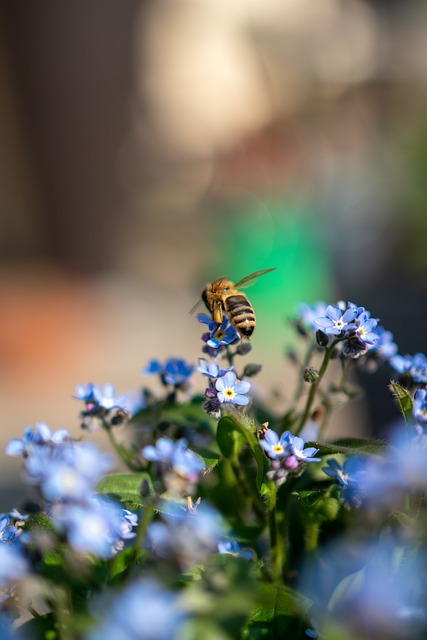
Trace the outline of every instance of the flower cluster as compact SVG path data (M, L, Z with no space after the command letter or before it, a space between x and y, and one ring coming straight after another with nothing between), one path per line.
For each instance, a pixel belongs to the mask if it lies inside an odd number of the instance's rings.
M427 429L427 358L422 354L400 356L392 337L365 308L348 302L329 305L321 301L312 307L303 304L294 327L306 343L305 354L294 348L289 359L300 374L290 403L288 390L277 390L275 407L256 394L249 398L250 380L262 367L254 363L239 366L239 359L251 351L250 339L241 339L225 315L219 325L203 314L198 319L204 325L203 350L197 369L205 383L204 399L193 389L192 376L196 367L181 358L152 359L143 373L158 376L162 386L160 394L139 388L139 409L127 398L116 396L113 386L79 385L74 396L85 405L79 417L85 428L102 427L123 467L113 474L113 455L101 453L96 445L73 438L65 429L53 432L42 422L26 429L23 437L10 440L5 452L22 458L26 479L35 497L25 507L28 517L15 510L0 514L0 637L17 640L11 623L25 604L34 618L22 627L21 639L56 637L89 640L178 640L184 638L290 637L295 638L427 638ZM357 366L373 371L386 360L401 377L389 385L405 423L388 442L345 437L336 441L324 435L331 414L338 405L357 396L348 373ZM126 421L126 438L112 428Z
M191 494L195 485L198 481L201 474L205 468L205 464L202 458L186 447L187 442L184 438L175 443L170 438L159 438L154 446L150 445L146 446L142 449L141 454L146 460L157 463L163 480L165 485L168 490L186 494Z
M213 362L208 369L203 362L198 370L210 379L210 385L205 391L206 400L203 406L207 413L215 417L220 417L220 408L222 404L229 403L236 405L243 406L249 404L249 399L246 395L250 389L251 385L248 381L242 380L238 380L234 371L228 370L220 370L218 367L217 378L212 377L212 373L217 365Z
M400 374L402 378L410 384L416 385L419 384L427 384L427 357L422 353L417 353L414 355L393 355L390 359L390 364L395 371Z
M149 640L173 640L178 633L180 628L186 617L183 608L180 604L176 594L165 589L155 579L143 578L128 585L112 603L107 603L103 600L99 601L94 613L94 617L98 623L95 628L86 636L84 640L139 640L143 638Z
M356 359L363 355L368 354L370 359L374 359L380 362L391 358L397 353L397 346L393 340L393 335L378 324L379 320L372 317L370 312L363 307L350 302L339 302L335 305L328 305L323 302L317 302L313 306L305 305L300 306L297 326L304 335L307 329L317 332L318 343L325 347L332 338L336 344L340 344L342 357Z
M75 398L85 403L85 409L80 413L81 423L81 427L85 429L94 430L100 427L109 428L115 426L120 425L130 417L127 405L127 398L124 396L116 396L113 384L106 384L102 388L89 382L87 385L78 385L75 392Z
M95 444L71 440L67 431L59 431L52 434L46 425L36 425L35 429L26 429L23 440L13 439L6 448L6 453L13 456L23 455L27 481L36 487L40 495L46 504L47 511L57 532L65 537L74 550L83 553L92 553L101 557L110 557L122 546L123 540L132 538L135 534L124 524L130 520L128 514L115 503L110 500L94 495L96 484L112 467L112 456L99 452Z
M163 558L172 559L185 569L195 563L201 562L214 553L218 552L218 546L224 536L224 526L220 517L216 510L208 504L203 504L189 510L184 509L177 506L167 513L163 513L163 519L152 523L148 529L148 545L155 554Z
M272 468L267 476L279 486L285 482L289 473L294 473L302 469L305 462L306 463L318 462L322 459L313 457L319 450L313 447L304 448L305 442L302 437L293 436L289 431L285 431L280 437L273 429L268 429L261 435L260 444L265 453L272 461Z

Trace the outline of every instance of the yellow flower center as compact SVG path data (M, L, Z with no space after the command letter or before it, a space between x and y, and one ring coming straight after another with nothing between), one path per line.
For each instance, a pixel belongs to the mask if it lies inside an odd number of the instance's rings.
M224 393L227 397L232 398L234 395L234 390L229 388L225 390Z
M283 447L279 444L272 446L272 450L276 453L282 453L284 451Z

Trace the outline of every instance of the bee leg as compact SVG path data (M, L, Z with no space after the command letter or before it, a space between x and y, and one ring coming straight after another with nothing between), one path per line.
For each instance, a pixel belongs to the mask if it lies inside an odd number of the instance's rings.
M215 303L212 310L212 317L215 322L220 325L222 322L223 318L222 307L220 303Z

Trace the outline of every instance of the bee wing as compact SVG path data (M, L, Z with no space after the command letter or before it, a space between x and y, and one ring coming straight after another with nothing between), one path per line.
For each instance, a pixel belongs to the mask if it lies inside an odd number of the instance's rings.
M259 270L245 277L236 283L235 284L235 288L245 288L254 284L259 277L263 275L276 269L276 267L270 268Z

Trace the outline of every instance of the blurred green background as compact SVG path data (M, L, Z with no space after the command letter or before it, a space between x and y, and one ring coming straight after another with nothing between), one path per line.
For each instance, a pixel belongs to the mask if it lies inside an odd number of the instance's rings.
M402 353L426 352L427 192L427 6L423 1L387 0L239 0L231 3L224 0L37 0L11 0L0 7L0 229L0 403L2 418L0 446L38 420L79 433L73 392L77 383L112 381L122 393L143 383L140 371L149 358L173 355L195 360L200 354L199 329L189 312L205 283L225 274L235 281L260 268L278 267L247 291L258 319L252 359L263 364L258 393L280 392L285 403L294 382L282 355L291 335L285 324L300 301L349 299L368 308L394 335ZM394 416L385 387L390 373L384 370L374 379L360 378L368 397L351 413L339 413L336 428L347 435L363 425L376 433ZM7 485L1 508L12 506L19 476L19 462L1 459Z

